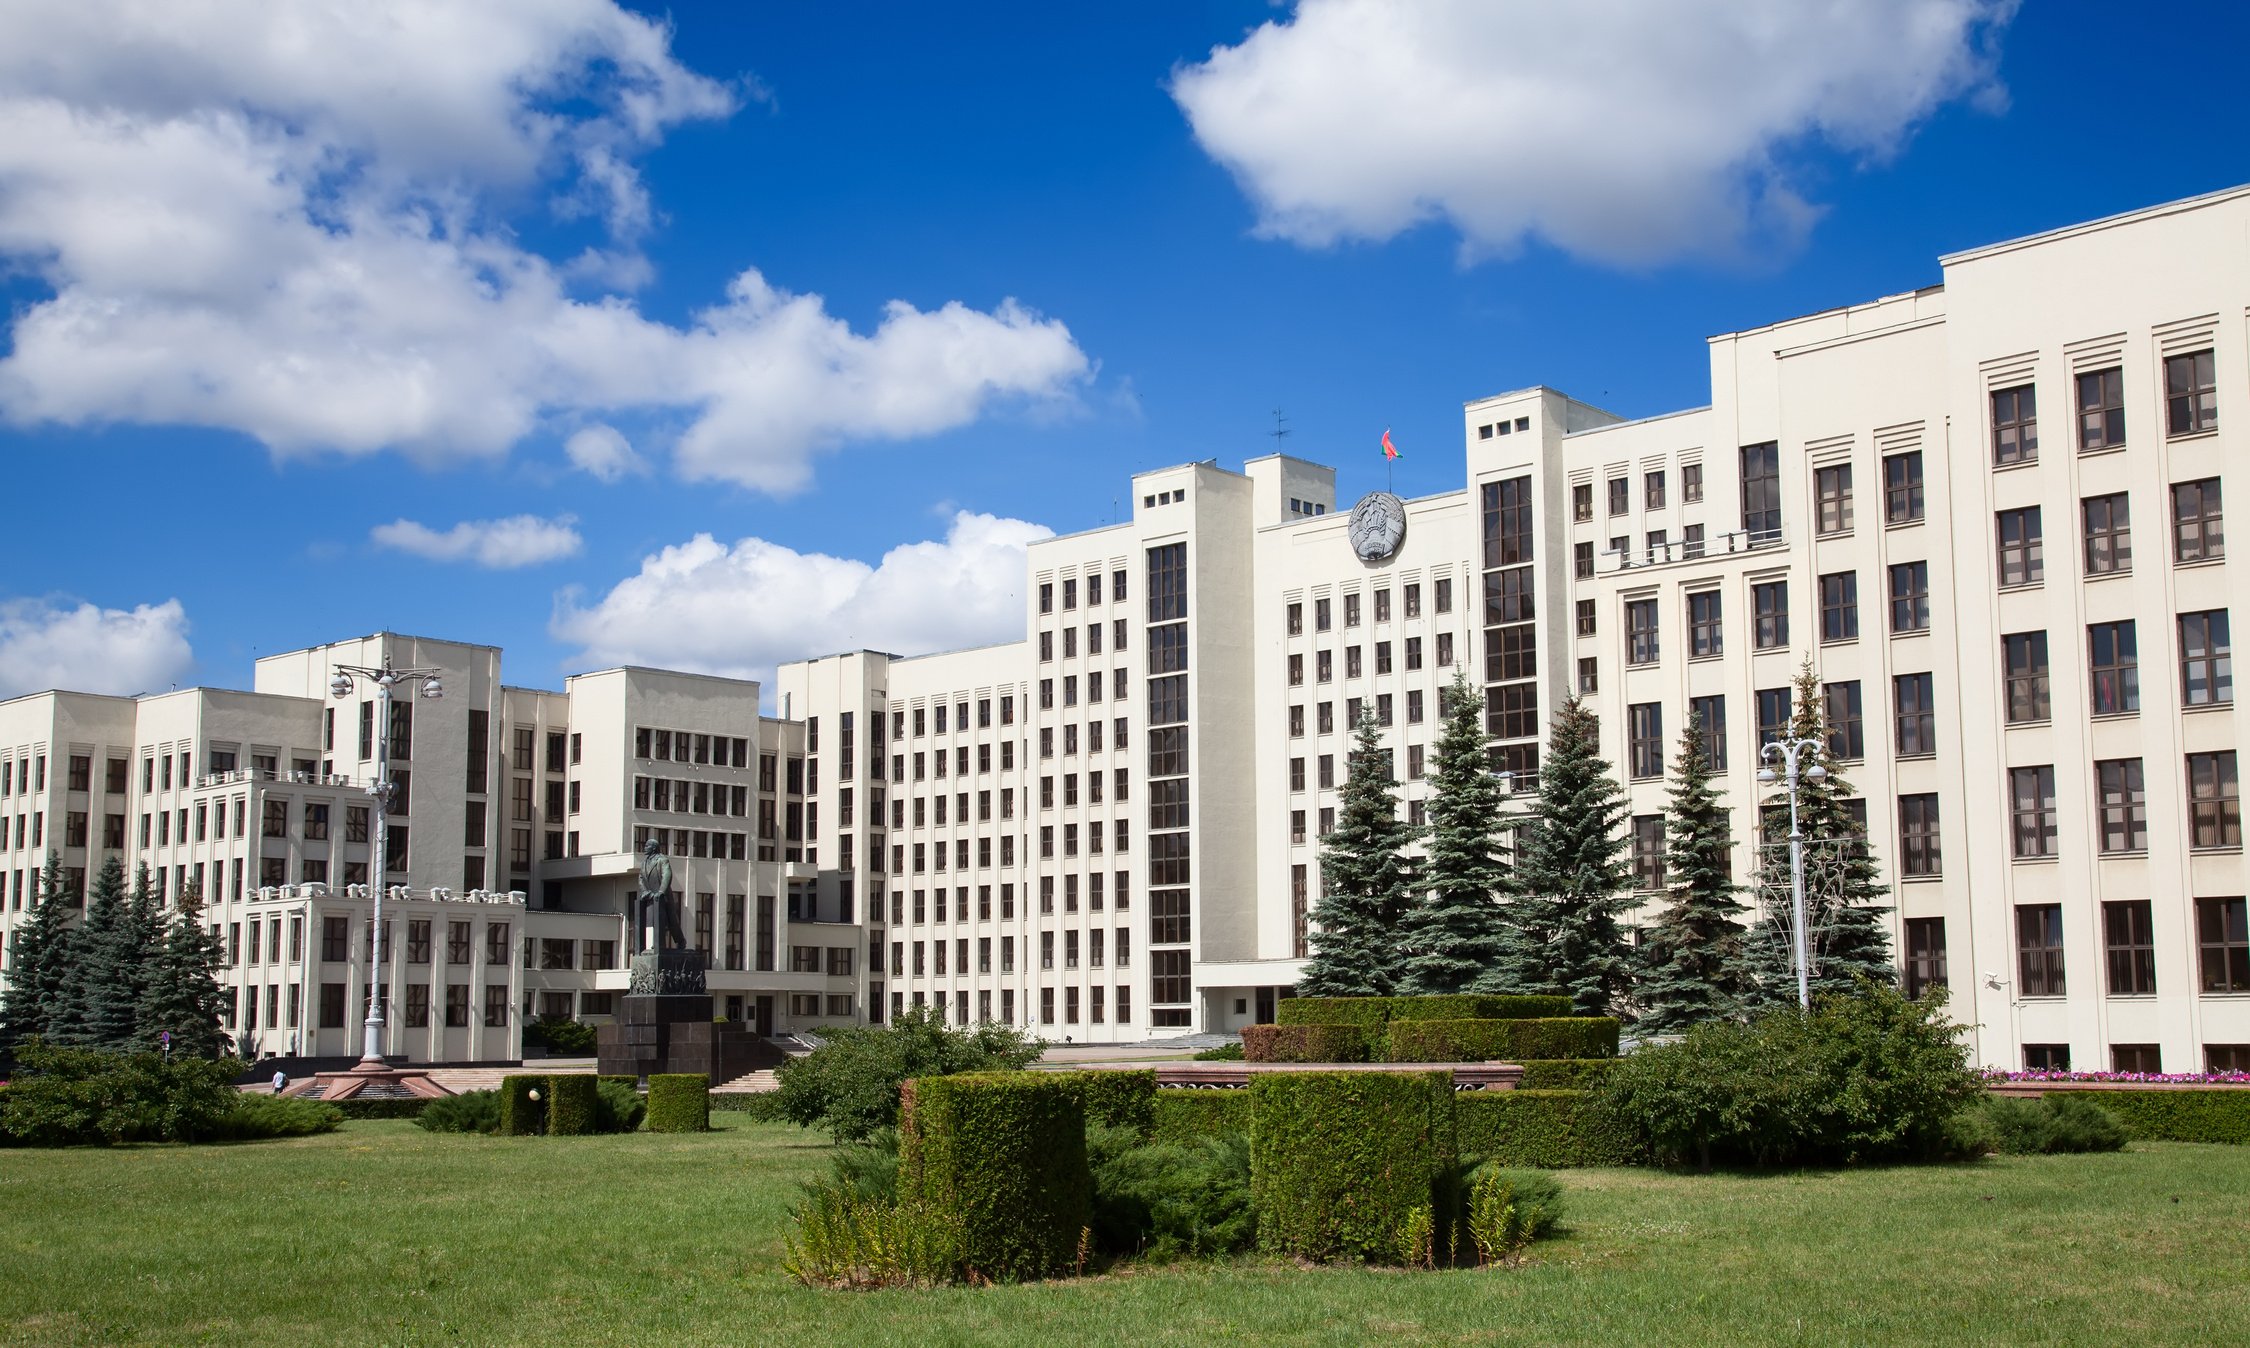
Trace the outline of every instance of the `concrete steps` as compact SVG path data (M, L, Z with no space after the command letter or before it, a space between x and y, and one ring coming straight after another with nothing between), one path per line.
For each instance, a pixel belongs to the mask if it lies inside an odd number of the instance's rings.
M713 1087L713 1093L761 1093L773 1091L779 1087L774 1069L759 1069L742 1075Z

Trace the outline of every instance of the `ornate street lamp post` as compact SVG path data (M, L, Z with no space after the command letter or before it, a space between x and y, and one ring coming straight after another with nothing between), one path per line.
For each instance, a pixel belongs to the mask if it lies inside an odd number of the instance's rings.
M1828 776L1824 767L1816 761L1806 761L1801 775L1800 760L1815 760L1823 748L1819 740L1808 738L1795 740L1783 739L1767 743L1761 750L1761 759L1783 765L1780 774L1771 765L1758 771L1757 780L1765 785L1786 779L1790 816L1790 854L1792 889L1792 929L1794 962L1801 1010L1810 1011L1808 916L1804 881L1803 840L1799 821L1798 792L1800 779L1817 782Z
M374 744L376 768L372 787L372 823L369 847L373 902L370 935L370 971L361 1070L382 1070L384 1016L382 990L384 974L382 906L387 884L387 813L393 790L388 761L394 690L404 683L428 701L443 698L440 670L432 668L393 669L386 653L381 668L337 665L331 685L332 695L340 701L349 697L360 680L374 685L378 697Z

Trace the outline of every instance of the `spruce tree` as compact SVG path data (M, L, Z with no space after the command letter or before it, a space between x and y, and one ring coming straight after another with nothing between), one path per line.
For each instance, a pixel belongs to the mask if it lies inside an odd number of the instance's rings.
M1799 827L1803 836L1807 926L1813 996L1851 993L1860 979L1889 984L1896 980L1882 898L1886 894L1864 826L1848 805L1854 790L1830 758L1820 682L1808 659L1794 681L1790 738L1815 740L1824 774L1818 781L1805 774L1815 758L1801 758L1797 794ZM1785 772L1760 807L1764 833L1756 876L1761 914L1746 938L1747 999L1756 1009L1796 1005L1788 787Z
M5 986L0 992L0 1054L33 1037L55 1038L58 1027L67 1019L68 975L76 932L69 924L76 910L57 855L51 851L41 874L34 904L9 944Z
M1531 816L1519 833L1511 885L1515 898L1504 908L1507 930L1502 964L1475 989L1571 996L1575 1015L1608 1015L1630 981L1631 959L1623 918L1629 906L1624 829L1627 805L1610 766L1600 755L1597 718L1575 694L1559 707L1551 723L1548 748L1540 769L1538 799Z
M140 998L137 1017L141 1048L160 1048L163 1034L170 1033L172 1054L215 1059L232 1047L220 1023L227 999L213 973L224 961L224 946L202 923L203 905L199 891L192 885L182 892L176 911L161 922L160 935Z
M1691 718L1682 735L1673 770L1665 828L1665 872L1670 904L1650 929L1642 949L1642 970L1637 992L1643 1030L1656 1033L1674 1033L1737 1013L1744 989L1742 903L1732 876L1731 815L1712 788L1712 767L1704 748L1701 718Z
M1297 987L1302 994L1318 996L1385 996L1401 991L1404 973L1401 928L1415 888L1415 862L1406 854L1420 831L1399 819L1396 784L1373 717L1364 710L1356 724L1336 830L1323 837L1321 851L1322 895L1312 914L1311 953Z
M1422 875L1428 893L1407 913L1405 991L1423 995L1461 992L1500 963L1506 939L1499 899L1509 873L1498 831L1502 794L1487 765L1482 703L1463 673L1457 671L1453 685L1443 693L1445 724L1433 751L1429 821Z
M57 1040L87 1047L124 1048L132 1042L139 978L132 964L143 953L135 947L138 922L132 912L134 900L126 888L122 861L114 855L106 860L90 889L83 922L72 939Z

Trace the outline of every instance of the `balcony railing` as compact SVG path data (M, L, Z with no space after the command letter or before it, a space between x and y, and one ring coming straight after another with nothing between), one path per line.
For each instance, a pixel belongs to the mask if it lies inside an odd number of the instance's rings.
M1643 569L1726 556L1768 551L1785 546L1786 540L1782 529L1729 531L1707 540L1671 540L1650 546L1605 549L1601 556L1613 560L1609 568L1611 572Z

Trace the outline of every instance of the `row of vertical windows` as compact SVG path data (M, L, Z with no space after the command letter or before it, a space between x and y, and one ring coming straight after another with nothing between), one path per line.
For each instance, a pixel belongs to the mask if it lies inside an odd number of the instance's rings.
M2204 432L2216 429L2216 389L2214 351L2208 349L2167 357L2163 365L2167 435L2176 436ZM2083 452L2117 448L2126 442L2126 420L2122 366L2078 373L2073 380L2079 450ZM1996 467L2036 461L2039 449L2035 385L2024 384L1990 392L1992 455Z

